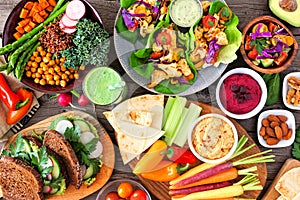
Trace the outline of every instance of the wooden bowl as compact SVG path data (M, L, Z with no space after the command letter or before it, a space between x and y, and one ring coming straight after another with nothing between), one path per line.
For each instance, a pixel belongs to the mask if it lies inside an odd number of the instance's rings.
M85 69L80 75L80 79L76 80L69 81L66 87L56 86L46 85L44 86L34 83L34 79L23 76L21 82L32 89L35 90L45 93L53 94L54 93L62 93L67 92L80 85L81 85L84 77L87 73L89 69ZM15 26L16 28L18 21L19 23L19 14L21 10L24 6L28 0L21 0L14 8L8 17L5 24L3 33L2 46L4 46L9 43L15 42L15 38L12 36L15 32ZM85 5L86 9L86 13L84 17L92 20L98 22L101 26L103 28L102 20L96 10L85 0L81 0ZM8 54L5 55L6 62L8 62Z
M244 28L242 34L242 42L240 48L241 53L245 61L250 67L259 72L270 74L278 73L284 70L290 65L291 65L297 54L298 48L298 44L295 38L290 30L282 23L278 20L270 16L261 16L259 17L254 19L247 24ZM288 57L284 64L282 66L278 67L268 67L264 68L256 65L252 63L252 61L248 58L247 53L245 50L245 43L246 35L249 35L254 25L255 25L261 22L264 23L273 22L274 24L278 24L279 26L285 29L288 33L293 38L294 42L289 53L288 52Z

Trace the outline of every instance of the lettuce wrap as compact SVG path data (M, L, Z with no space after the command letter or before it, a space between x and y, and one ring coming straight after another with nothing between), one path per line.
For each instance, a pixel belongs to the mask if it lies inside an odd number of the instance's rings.
M237 28L239 21L238 17L229 9L227 5L220 1L212 2L204 13L202 18L195 23L195 25L190 28L189 33L191 42L189 52L191 55L191 59L197 69L200 69L210 65L219 66L220 63L228 64L234 61L237 57L236 52L239 48L241 43L242 38L242 34Z
M169 12L164 20L160 21L158 25L149 36L145 48L139 50L130 54L129 62L130 60L130 65L138 74L147 79L151 80L147 87L152 88L159 93L170 94L176 94L182 92L191 86L195 81L197 77L197 71L194 67L193 63L189 60L189 50L190 38L188 33L185 34L179 31L177 27L174 23L171 23Z

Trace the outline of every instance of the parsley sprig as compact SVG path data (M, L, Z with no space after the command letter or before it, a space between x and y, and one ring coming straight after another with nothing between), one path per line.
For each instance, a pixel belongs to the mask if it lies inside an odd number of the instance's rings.
M255 45L255 47L258 53L261 54L263 50L267 47L267 39L265 38L258 38L254 40L251 40L250 45L251 46Z

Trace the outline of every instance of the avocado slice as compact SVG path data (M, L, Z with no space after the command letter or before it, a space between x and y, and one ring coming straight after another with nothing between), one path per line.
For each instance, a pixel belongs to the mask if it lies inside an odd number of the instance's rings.
M300 27L300 0L291 0L294 1L294 6L295 4L296 8L294 11L290 12L284 9L280 6L280 2L285 0L269 0L269 7L272 12L278 17L283 20L296 27Z
M261 64L265 67L269 67L273 64L274 60L275 59L271 59L267 58L265 59L261 59Z

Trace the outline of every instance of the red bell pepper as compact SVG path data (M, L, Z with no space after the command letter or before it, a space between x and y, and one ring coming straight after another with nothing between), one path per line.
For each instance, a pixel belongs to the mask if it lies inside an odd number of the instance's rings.
M206 15L208 16L203 16L202 19L202 23L205 28L211 28L215 26L217 22L217 20L214 16L210 15Z
M271 22L270 22L268 26L269 31L272 33L276 32L279 28L278 27L278 26Z
M248 56L251 60L255 60L258 55L258 53L256 49L257 48L253 48L252 50L248 52Z
M176 163L181 164L191 164L195 163L197 159L196 158L191 151L185 148L182 148L173 146L169 148L163 153L166 154L169 160L171 160Z
M28 103L29 99L25 99L22 101L20 97L12 91L8 84L7 83L2 73L0 73L0 98L9 110L16 110L22 107Z
M284 65L283 64L287 58L288 57L288 53L283 51L283 52L280 53L279 58L278 56L275 60L274 58L274 63L278 66Z
M7 116L6 123L10 125L17 123L18 121L24 117L30 108L33 100L33 93L30 91L23 88L21 88L17 91L17 95L22 99L20 100L24 101L27 99L28 99L28 103L22 107L17 110L9 110Z

